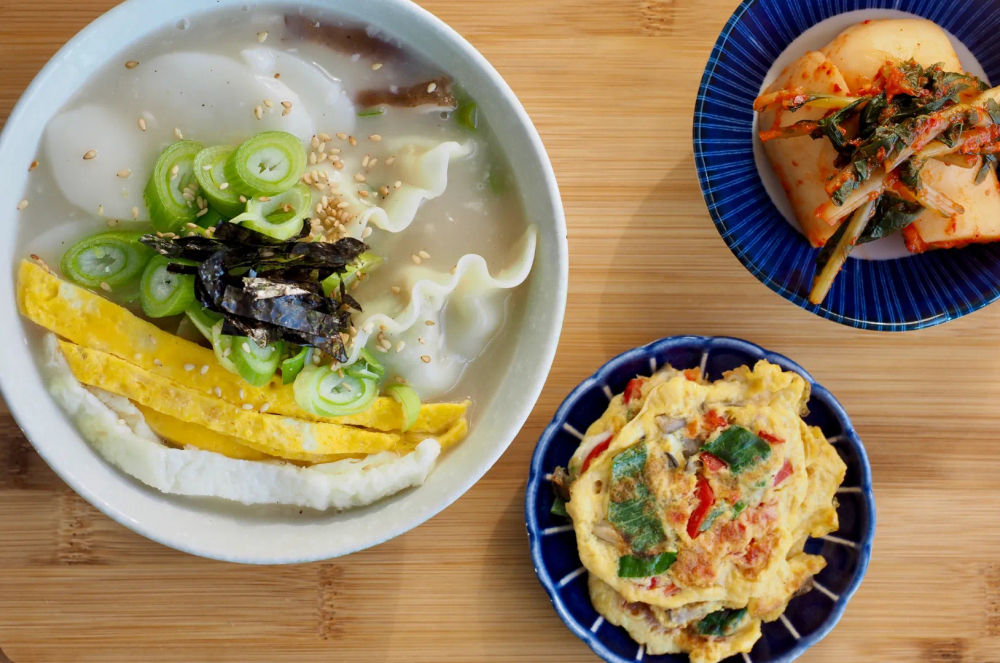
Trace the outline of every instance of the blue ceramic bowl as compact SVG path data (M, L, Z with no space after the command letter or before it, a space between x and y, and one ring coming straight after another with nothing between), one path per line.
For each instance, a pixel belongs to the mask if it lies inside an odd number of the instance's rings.
M807 301L817 251L782 217L765 190L754 162L752 104L772 63L793 40L810 27L837 14L858 10L899 10L934 21L964 43L976 57L990 80L1000 82L1000 42L994 37L1000 30L1000 2L989 0L744 0L727 22L710 55L697 98L694 119L694 152L702 191L717 228L733 253L761 282L790 301L821 316L850 326L883 331L901 331L937 325L975 311L1000 297L1000 244L973 246L881 261L849 260L823 305L815 306Z
M687 655L644 656L642 648L621 628L606 622L590 604L586 574L578 557L575 535L567 519L549 514L554 496L548 481L555 466L566 465L587 427L605 411L611 394L622 392L628 380L640 374L647 375L667 363L679 368L700 366L708 377L716 380L725 371L764 359L800 374L812 386L807 422L820 427L848 466L845 480L838 492L840 530L827 536L808 540L805 551L824 556L828 564L816 577L815 589L792 600L781 620L763 624L763 635L750 654L726 659L733 662L786 663L795 659L833 629L865 574L875 530L875 507L872 494L870 469L865 450L840 403L799 366L787 358L745 341L724 337L679 336L666 338L616 356L570 393L544 432L534 452L526 492L526 523L535 570L563 622L605 661L619 663L644 660L650 663L688 663Z

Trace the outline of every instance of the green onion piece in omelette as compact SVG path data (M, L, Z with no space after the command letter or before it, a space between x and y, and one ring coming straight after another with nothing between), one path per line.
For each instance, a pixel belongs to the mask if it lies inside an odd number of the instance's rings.
M136 282L154 252L138 241L143 233L122 231L102 232L82 239L71 246L64 255L60 263L61 270L68 279L80 285L93 288L102 287L102 283L113 289Z
M157 318L177 315L186 311L195 301L194 283L195 285L195 275L176 273L169 270L171 261L160 255L154 255L146 265L140 281L139 300L144 313L151 318Z
M417 393L411 386L398 383L393 383L385 388L384 392L399 403L403 412L403 425L400 431L404 432L408 430L416 423L421 407L421 402Z
M739 609L724 609L711 613L699 621L696 626L698 633L705 636L724 637L732 634L739 623L747 613L746 607Z
M227 180L224 172L227 160L235 148L227 145L217 145L205 148L198 152L194 158L193 171L202 193L212 206L221 213L229 217L236 216L244 210L244 203L240 199L241 194L232 187Z
M657 576L667 571L676 559L677 555L675 552L665 552L649 557L641 557L630 555L624 555L618 558L618 577L627 578Z
M746 428L734 425L725 429L713 440L703 446L702 450L708 452L726 462L732 474L737 474L770 456L771 448L768 443Z
M161 232L175 232L196 221L199 209L196 203L197 193L199 188L194 173L194 158L202 149L201 143L185 140L172 143L159 155L144 191L144 199L154 227Z
M656 510L654 497L643 479L643 472L647 459L647 451L645 445L641 442L618 453L612 460L611 484L608 491L612 497L608 509L608 520L618 531L629 544L632 550L641 554L665 540L666 536Z
M565 502L559 495L554 496L552 505L550 509L550 514L555 516L564 517L570 517L566 509Z
M226 180L235 191L249 198L263 196L274 196L289 190L298 182L304 171L306 163L306 152L303 145L296 136L283 131L266 131L249 138L234 150L225 163L224 172Z

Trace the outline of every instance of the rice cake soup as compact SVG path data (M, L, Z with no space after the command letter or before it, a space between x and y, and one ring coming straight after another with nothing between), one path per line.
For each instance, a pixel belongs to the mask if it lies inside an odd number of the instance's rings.
M489 400L516 340L502 329L519 324L517 302L535 256L536 229L526 222L513 177L474 99L442 67L424 60L372 26L354 25L332 16L257 10L195 15L133 47L95 74L46 127L20 208L19 306L39 328L32 340L45 365L51 392L103 456L121 469L163 492L226 498L250 504L283 503L323 509L363 505L423 481L441 451L465 437L475 402Z

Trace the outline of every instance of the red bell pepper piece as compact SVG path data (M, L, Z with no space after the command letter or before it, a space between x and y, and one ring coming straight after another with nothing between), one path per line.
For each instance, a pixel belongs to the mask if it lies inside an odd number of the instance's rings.
M700 456L705 467L711 471L718 471L728 466L723 460L708 452L701 452Z
M687 532L692 539L697 537L699 533L699 528L712 507L715 499L714 493L708 481L703 477L699 477L697 482L696 491L696 496L698 500L698 504L692 513L687 524Z
M703 420L704 426L707 432L711 433L717 429L728 425L728 420L713 410L710 410L704 415Z
M625 404L628 405L633 400L641 396L641 390L644 380L640 378L629 380L625 389L623 399Z
M758 431L757 436L771 444L781 444L785 443L785 440L765 431Z
M775 476L773 483L774 487L778 485L793 473L793 469L792 465L788 459L786 459L782 467Z
M614 436L609 436L607 440L596 445L590 452L585 459L581 470L581 474L587 470L592 461L596 459L602 453L607 450Z

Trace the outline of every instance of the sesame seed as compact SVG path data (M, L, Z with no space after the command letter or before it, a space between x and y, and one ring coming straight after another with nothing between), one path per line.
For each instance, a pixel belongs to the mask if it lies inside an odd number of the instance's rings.
M259 196L258 199L261 202L269 202L272 198L268 196Z
M367 179L365 175L361 173L358 173L354 175L354 180L357 182L361 183L366 182L366 178Z
M350 203L346 201L341 201L335 206L339 209L343 209L348 207Z
M97 153L96 149L90 149L84 153L82 158L85 160L91 160L97 158Z
M387 197L389 195L390 191L388 187L384 185L379 188L379 192L383 197Z
M225 359L231 355L232 349L228 347L223 350L222 355ZM210 228L209 230L213 235L214 233L214 228Z
M255 116L258 120L262 119L263 113L263 108L259 105L258 105L254 107L253 112Z
M411 254L411 259L414 264L419 265L422 263L422 259L416 254Z
M220 190L225 190L229 188L229 183L227 182L223 182L218 185Z
M355 146L357 145L357 141L355 137L349 135L348 140L348 141L351 146Z
M266 31L260 31L258 32L257 33L257 39L259 43L263 43L267 38L268 36L268 32Z
M281 115L283 116L287 116L291 112L291 108L290 106L283 108Z
M243 351L248 353L250 352L250 348L248 343L247 342L243 342L241 346L241 347Z
M319 140L326 142L330 141L331 137L329 133L321 132L318 136Z
M423 259L430 259L430 254L425 250L419 250L418 255Z
M109 227L114 227L118 225L120 220L112 218L108 218L105 224Z
M177 177L179 173L179 165L175 164L172 168L170 172L171 176L171 180Z
M365 228L362 232L362 238L366 238L370 236L374 230L370 227L365 227Z
M382 139L381 135L377 134L372 134L367 137L372 141L375 142L380 142Z
M163 365L162 361L157 358L154 358L153 363L155 366L162 367Z
M309 157L309 161L310 165L316 165L318 161L317 154L314 152L310 152Z
M388 157L385 161L386 165L391 165L395 162L396 158L394 154L393 156Z
M280 102L282 107L290 111L293 106L292 102L290 101L285 100Z
M117 177L121 178L126 179L130 177L132 171L129 169L122 169L117 172Z
M271 404L269 402L265 402L267 403L262 404L259 410L261 412L259 413L264 413L268 411L270 408Z
M399 343L397 344L395 349L397 353L401 352L405 347L405 341L399 341Z
M131 208L132 219L137 220L139 215L139 209L136 205Z
M125 62L125 67L128 69L133 69L139 65L139 62L135 60L130 60Z
M426 325L424 326L434 326L435 324L436 323L432 320L425 320L424 324Z
M363 168L368 168L371 158L370 160L370 155L366 154L363 159L361 164Z
M173 131L174 135L176 139L181 140L183 139L183 134L179 128L175 127Z
M338 160L334 163L334 167L339 170L341 170L345 167L343 162Z
M437 89L437 85L436 82L430 82L427 87L427 91L428 93L432 93Z
M383 63L374 63L370 66L373 71L377 71L383 67Z
M345 140L349 137L346 133L342 132L338 132L336 135L337 139Z
M398 286L392 286L390 291L394 294L400 294L402 289Z
M139 117L137 123L141 131L145 132L147 129L147 124L145 118L141 117Z
M209 367L207 364L202 366L199 372L200 372L201 376L207 374Z
M99 216L103 216L104 209L102 204L99 204L97 210L97 212Z
M107 282L103 281L99 284L101 289L107 292L111 292L111 288L110 286Z
M245 393L244 389L240 388L238 392L238 397L239 395L240 400L245 400Z
M241 406L243 410L251 410L253 409L253 405L249 403L243 403Z
M185 371L189 372L194 370L195 369L195 365L191 363L187 363L183 367Z
M273 101L266 98L262 100L263 105L268 108L272 108L273 106Z
M216 397L221 398L222 396L222 391L220 387L219 386L215 386L214 388L213 386L213 393L214 393Z
M22 210L29 206L29 201L26 199L22 199L17 205L17 210Z
M32 172L39 164L37 160L35 160L30 163L28 171Z
M247 203L248 201L248 200L245 196L241 194L239 197L240 202L243 203Z
M208 213L209 209L207 207L203 207L196 213L196 217L201 217ZM195 228L199 227L197 225L192 224L188 224L189 228L193 225L194 225L194 229Z
M430 363L432 358L428 355L421 355L420 360L424 363Z
M274 78L277 79L279 79L281 75L277 72L274 74Z
M358 195L363 198L365 198L369 197L369 191L365 190L358 190Z
M394 189L398 189L402 187L402 182L398 180L394 182L393 187Z

